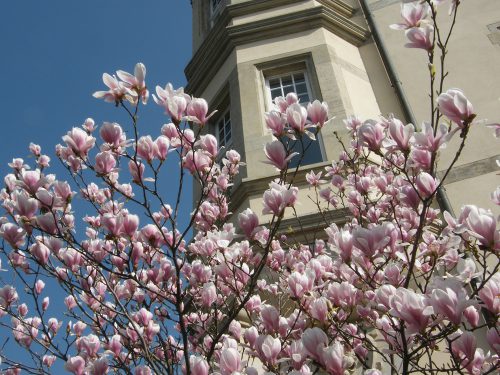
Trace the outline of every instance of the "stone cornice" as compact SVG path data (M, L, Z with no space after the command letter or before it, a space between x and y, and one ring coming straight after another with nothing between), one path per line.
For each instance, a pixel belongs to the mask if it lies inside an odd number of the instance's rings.
M321 0L319 6L237 25L229 25L235 15L241 15L267 5L268 10L271 3L278 4L293 3L287 0L257 0L227 6L208 35L187 66L185 72L188 82L186 89L191 94L199 96L236 46L322 27L356 45L360 45L365 41L369 34L367 30L350 21L349 17L353 14L353 9L338 0Z
M225 8L231 17L232 18L253 14L260 11L263 11L278 7L295 4L306 1L308 0L251 0L243 2L229 5ZM317 0L317 2L334 10L347 17L351 17L354 13L355 9L341 0Z
M349 209L344 208L342 209L333 210L322 213L324 214L314 213L300 216L298 219L294 217L282 220L280 227L279 232L288 235L301 242L305 242L308 234L312 234L314 239L327 239L327 235L324 231L325 228L334 223L338 225L345 224L353 216ZM328 224L325 223L323 215L328 218Z

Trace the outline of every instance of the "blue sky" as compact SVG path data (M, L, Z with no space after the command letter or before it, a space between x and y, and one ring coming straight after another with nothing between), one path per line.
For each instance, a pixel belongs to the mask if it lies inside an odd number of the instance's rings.
M111 120L120 122L125 117L109 104L94 99L91 95L94 91L104 89L101 77L103 72L113 73L117 68L132 72L136 62L142 61L147 67L147 82L151 90L157 83L163 86L170 81L176 86L185 85L183 70L191 55L191 8L189 0L92 0L78 1L58 0L42 1L10 0L1 3L0 44L1 48L0 69L0 111L1 115L0 160L0 174L4 176L8 168L6 164L15 156L28 157L27 147L30 141L38 143L52 156L55 143L61 142L61 136L74 126L78 126L88 117L93 117L97 124ZM143 129L158 132L165 119L160 108L151 101L140 119Z
M80 1L60 0L40 1L12 0L0 2L0 12L2 19L0 26L0 84L2 88L0 92L0 174L3 187L3 176L10 171L7 165L14 157L22 157L32 165L33 159L29 159L28 144L32 142L40 144L44 152L52 158L50 171L62 179L69 179L54 156L54 145L62 142L61 137L74 126L80 126L87 117L93 117L99 126L104 121L117 121L126 129L131 125L123 110L92 97L93 92L106 89L101 79L103 72L113 73L119 69L132 72L136 62L143 62L147 68L146 80L151 92L158 83L162 86L171 81L175 87L185 85L184 68L191 56L191 8L189 0L88 0ZM168 121L162 110L152 100L140 114L139 127L142 134L152 134L155 139L159 134L161 126ZM191 209L191 191L188 184L185 196L187 200L183 214L186 219ZM17 284L10 272L0 275L4 282ZM164 189L168 201L171 196L175 189ZM86 212L78 212L75 216L79 222ZM6 350L15 350L16 345L11 341ZM52 299L55 306L62 302ZM81 203L75 202L74 207L78 208ZM174 162L169 167L177 167Z

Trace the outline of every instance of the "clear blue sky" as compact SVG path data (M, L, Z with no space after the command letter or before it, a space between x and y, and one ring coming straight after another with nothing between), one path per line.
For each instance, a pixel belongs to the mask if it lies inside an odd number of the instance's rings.
M112 74L119 69L132 72L136 62L143 62L147 68L147 84L152 92L157 83L163 86L170 81L176 87L185 85L184 68L191 56L191 8L189 0L49 0L43 1L7 0L0 3L1 20L0 25L0 130L0 185L3 185L3 176L10 171L7 164L14 157L21 157L32 163L27 147L30 142L38 143L52 159L50 171L62 179L68 179L54 155L54 145L62 142L61 137L74 126L80 126L87 117L93 117L99 126L104 121L117 121L126 129L130 124L122 110L91 96L94 91L105 89L101 78L104 71ZM160 128L167 120L162 110L151 100L140 117L139 126L142 134L159 135ZM186 189L187 208L183 211L184 219L188 217L191 209L191 191ZM12 273L5 273L1 275L4 282L12 283ZM61 298L50 299L54 308L62 303ZM81 219L86 213L78 212L75 216L81 229ZM6 350L15 352L17 346L11 341ZM165 194L167 199L173 192L166 188ZM7 264L3 258L3 267Z
M8 168L6 164L15 156L28 157L27 147L30 141L40 144L52 158L55 143L61 143L61 136L74 126L78 126L88 117L93 117L97 123L120 120L125 118L109 104L94 99L91 95L94 91L104 89L101 77L103 72L113 73L117 68L132 72L136 62L142 61L147 66L147 83L154 91L154 85L172 82L175 86L186 85L183 70L191 55L191 8L189 0L89 0L81 1L59 0L41 1L11 0L0 3L2 18L0 25L0 87L1 134L0 139L0 172L2 179ZM141 119L141 126L157 133L159 128L165 121L162 111L151 101Z

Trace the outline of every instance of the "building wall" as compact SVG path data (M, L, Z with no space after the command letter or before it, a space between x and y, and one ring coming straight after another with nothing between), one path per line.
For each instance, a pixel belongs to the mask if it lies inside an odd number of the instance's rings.
M460 2L456 26L450 40L447 70L449 74L444 85L444 90L457 87L462 89L473 105L479 121L483 120L487 123L498 122L500 118L500 30L496 28L500 23L500 7L497 0L478 0ZM446 187L449 198L456 212L465 204L476 204L482 207L489 208L500 215L500 209L492 204L489 198L491 192L495 190L500 181L496 172L499 167L489 159L500 158L500 141L493 138L491 129L479 123L472 126L465 149L456 164L458 172ZM390 24L399 22L400 1L390 0L369 0L376 23L396 68L415 116L419 123L429 118L429 104L428 72L426 66L427 57L424 51L404 48L405 39L404 32L389 29ZM456 136L447 149L442 152L439 170L444 170L451 161L460 139ZM439 7L439 20L443 30L449 29L451 21L446 3Z
M265 127L264 114L270 107L265 80L267 71L296 64L303 64L310 78L313 97L326 101L335 120L322 131L324 162L338 158L340 148L333 135L333 130L344 132L342 120L349 115L355 114L364 119L392 113L403 120L403 115L373 41L369 36L366 24L357 0L341 2L333 0L225 0L225 11L211 19L209 1L193 0L193 67L187 69L189 89L193 94L206 98L213 107L225 101L220 98L229 98L234 141L232 146L240 152L247 164L235 186L235 190L247 190L239 186L255 179L268 179L276 173L272 167L262 163L264 144L272 139ZM462 2L455 33L450 43L450 73L444 88L461 87L472 102L479 117L494 121L500 119L500 32L495 25L500 26L500 8L495 0L479 0ZM478 124L471 130L467 145L447 186L449 198L456 212L464 204L472 203L494 209L488 197L498 184L495 159L500 154L497 141L492 138L492 130ZM404 33L390 29L388 25L399 22L400 0L368 0L378 28L388 50L419 125L429 116L428 76L425 51L404 48L405 38ZM354 24L351 31L345 31L340 24L314 22L323 16L314 10L329 8L344 21ZM452 143L440 156L440 171L444 170L453 157L457 145ZM202 62L212 65L202 78L196 76L196 67ZM445 29L450 23L446 5L440 7L442 24ZM303 22L292 24L295 14L310 15ZM305 201L301 209L303 213L313 212L315 208ZM226 48L217 50L218 38L227 42ZM266 24L266 20L277 22L275 29Z

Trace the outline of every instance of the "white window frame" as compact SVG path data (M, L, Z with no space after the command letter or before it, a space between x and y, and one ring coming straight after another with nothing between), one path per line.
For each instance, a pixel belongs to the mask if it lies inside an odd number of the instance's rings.
M218 117L214 125L215 136L217 140L219 147L224 146L226 150L230 149L233 143L233 130L231 118L230 108L227 108L222 114L222 115ZM225 131L225 128L227 124L226 119L227 115L229 119L230 132L232 134L226 144L226 139L227 135ZM220 128L221 122L224 129L224 144L221 143L220 134Z
M303 74L306 86L308 96L310 100L306 102L298 102L303 105L309 103L312 98L312 92L308 75L306 70L295 70L293 71L289 71L283 72L279 74L275 74L266 78L265 81L267 100L271 107L273 105L273 101L271 91L270 81L277 78L281 78L285 76L292 76L293 83L295 88L295 79L293 76L295 74ZM283 89L282 92L283 94Z
M295 86L295 80L293 77L294 74L303 73L307 91L309 97L309 101L305 102L299 102L299 104L305 106L313 100L312 91L309 77L308 73L306 69L300 69L298 70L284 71L280 73L271 75L269 76L265 76L265 81L266 93L268 108L273 108L274 106L272 95L271 93L270 80L286 76L291 75ZM316 163L325 162L326 158L326 153L324 148L324 144L320 131L317 135L317 142L319 142L319 146L322 160ZM307 164L300 167L305 167L312 164ZM267 133L271 133L271 131L267 129Z

